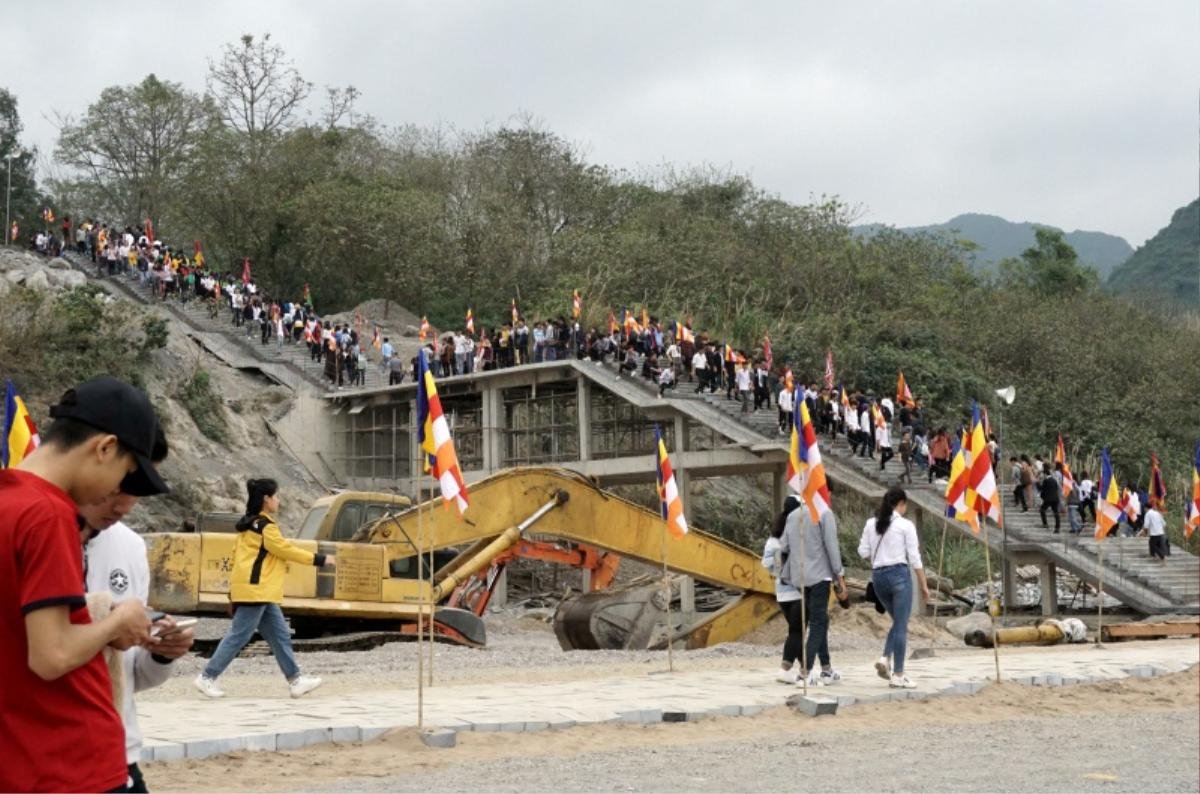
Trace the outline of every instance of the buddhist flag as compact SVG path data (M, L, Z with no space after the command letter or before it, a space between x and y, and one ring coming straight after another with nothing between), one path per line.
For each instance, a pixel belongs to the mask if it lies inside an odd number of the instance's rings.
M1069 466L1065 457L1065 449L1063 439L1060 433L1058 433L1056 449L1054 455L1054 462L1061 465L1062 481L1063 491L1064 495L1068 495L1075 489L1075 483Z
M610 335L615 334L618 329L618 324L614 312L610 309L608 316L608 330Z
M3 437L0 448L0 469L16 466L39 445L40 441L36 427L21 397L17 395L13 383L6 380Z
M902 370L899 371L896 389L896 401L898 405L909 405L913 400L913 395L907 384Z
M950 475L945 494L947 517L966 522L977 535L981 531L975 511L967 504L967 494L969 478L969 436L965 429L961 439L955 438L952 448L952 462Z
M513 298L511 302L511 321L514 326L518 323L519 315L515 298Z
M732 347L727 342L724 346L724 361L731 362L736 360L734 352Z
M1002 527L1000 498L992 464L992 458L988 448L982 424L979 404L975 402L970 435L970 472L968 484L968 505L981 517L988 517Z
M656 474L657 478L657 490L660 502L661 513L669 531L676 539L681 538L688 533L688 525L684 515L682 499L679 493L667 450L659 427L655 424L655 440L657 456Z
M769 335L764 335L762 346L764 360L768 369L769 370L773 368L773 353Z
M419 328L418 337L421 343L425 342L430 332L430 325L425 315L422 315Z
M153 244L155 240L153 225L151 218L147 217L144 221L144 228L145 234L149 243Z
M303 299L305 304L311 303L311 292L309 284L306 282L303 289Z
M837 388L840 393L840 402L844 409L848 411L850 409L851 405L847 389L844 385L839 383Z
M870 413L877 428L883 428L887 426L887 422L877 402L872 402L870 406Z
M373 330L372 345L376 350L380 350L382 344L378 326L374 326Z
M649 319L647 309L643 306L641 309L641 330L649 329Z
M1193 460L1192 483L1192 490L1185 514L1185 526L1184 531L1186 539L1190 539L1191 535L1200 527L1200 444L1198 442Z
M681 330L681 341L694 344L695 340L694 333L691 328L686 322L680 326Z
M577 289L573 291L572 300L572 314L575 319L579 319L581 312L581 295Z
M801 399L795 401L801 428L798 435L793 424L793 438L798 439L794 442L798 476L801 486L799 490L803 497L814 523L819 522L822 516L831 510L831 497L824 468L817 441L817 435L813 426L806 401ZM794 465L789 455L789 466Z
M832 352L831 348L827 348L825 360L824 382L827 389L832 389L835 381L835 376Z
M472 334L474 333L474 321L472 309L468 308L466 312L465 321L465 329L467 333Z
M803 464L800 454L801 439L800 432L802 417L800 413L800 404L804 402L801 395L795 394L793 405L793 417L789 446L789 454L786 475L787 484L792 491L798 494L802 492L802 470Z
M1120 520L1122 514L1120 490L1110 462L1108 447L1102 449L1101 468L1101 475L1098 490L1095 536L1098 540L1106 538L1109 532Z
M1151 506L1160 509L1164 508L1167 494L1158 459L1154 453L1151 453L1151 479L1148 499Z
M468 492L462 476L448 424L442 410L435 382L429 369L426 357L426 351L423 347L418 353L417 403L417 432L418 446L424 454L424 470L430 473L439 482L445 503L455 502L460 515L464 513L468 505Z
M637 329L637 323L631 311L627 309L623 309L624 318L623 319L623 330L626 336L632 335Z

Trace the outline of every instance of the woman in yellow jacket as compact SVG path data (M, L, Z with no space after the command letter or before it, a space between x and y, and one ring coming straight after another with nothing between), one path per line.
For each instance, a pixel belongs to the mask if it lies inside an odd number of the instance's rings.
M194 681L196 688L207 697L218 698L225 695L215 681L257 631L269 645L276 660L288 681L291 697L300 697L323 683L319 677L302 675L296 662L290 640L290 632L280 607L287 562L319 566L335 564L334 555L315 554L298 547L283 536L274 520L280 505L277 482L271 479L252 479L247 482L248 496L246 513L237 524L238 537L233 556L233 568L230 579L230 597L235 612L229 633L223 638L204 670Z

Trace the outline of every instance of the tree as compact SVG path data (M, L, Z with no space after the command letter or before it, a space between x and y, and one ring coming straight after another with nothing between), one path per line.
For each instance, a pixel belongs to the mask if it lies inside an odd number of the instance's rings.
M9 178L9 155L13 155L11 159L11 193L5 198L9 202L10 216L18 221L20 228L27 230L33 227L39 208L39 195L34 175L37 153L35 149L21 147L19 138L23 128L19 115L16 98L6 89L0 88L0 179L6 192ZM0 236L0 240L6 239L7 229L4 234Z
M186 90L179 84L160 80L151 73L139 85L107 87L79 121L63 118L55 156L57 161L80 172L98 188L106 206L93 208L114 213L126 220L147 217L157 221L171 194L176 190L201 136L213 119L211 106L200 96Z
M226 44L217 62L210 61L207 87L225 124L246 136L256 150L268 138L292 128L312 85L304 80L280 46L271 43L269 33L257 41L251 34L241 36L238 44ZM338 98L338 104L352 104L357 92L352 88Z
M1098 275L1093 269L1079 265L1076 252L1063 238L1063 233L1057 229L1038 227L1035 231L1035 245L1022 253L1020 258L1004 260L1000 265L1002 277L1013 286L1029 288L1045 296L1074 294L1090 290L1098 284Z

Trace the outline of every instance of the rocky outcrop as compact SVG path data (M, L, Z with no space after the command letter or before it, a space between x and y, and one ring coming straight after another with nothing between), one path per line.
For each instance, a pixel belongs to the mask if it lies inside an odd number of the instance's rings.
M87 277L82 273L74 270L70 262L62 258L49 258L24 250L12 247L0 247L0 295L8 292L13 285L22 285L31 289L48 290L64 290L74 288L87 283Z

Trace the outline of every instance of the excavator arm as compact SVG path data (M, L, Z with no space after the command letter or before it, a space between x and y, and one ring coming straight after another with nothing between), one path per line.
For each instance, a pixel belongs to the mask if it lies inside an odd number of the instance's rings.
M735 639L765 622L776 613L773 582L754 554L695 528L682 539L664 539L665 527L660 515L600 489L581 475L562 469L528 468L505 471L472 485L466 516L428 503L380 521L368 529L371 543L384 545L391 565L406 571L416 553L469 544L469 549L435 572L433 598L439 601L496 561L510 558L530 534L573 542L584 548L596 548L667 569L741 594L722 609L684 626L667 626L658 644L681 641L688 647L703 647ZM603 590L567 599L555 614L555 631L564 649L647 647L667 605L654 584L636 587Z

